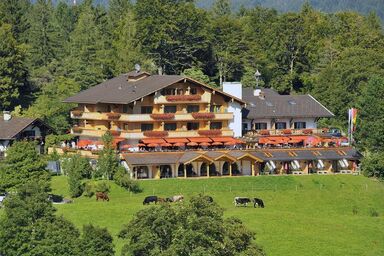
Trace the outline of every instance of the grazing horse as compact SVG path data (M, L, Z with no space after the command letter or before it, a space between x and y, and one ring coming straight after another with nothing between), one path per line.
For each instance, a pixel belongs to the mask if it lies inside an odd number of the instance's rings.
M257 204L258 207L264 208L264 203L262 199L257 198L253 198L254 206L255 209Z
M249 198L245 197L235 197L234 199L234 203L237 208L238 205L242 205L246 207L249 202L250 204L251 200Z
M182 195L176 195L171 197L172 202L176 202L183 201L184 200L184 196Z
M103 192L96 192L96 201L99 201L97 200L102 199L103 201L107 200L105 201L109 201L109 197L108 197L107 193Z
M148 196L146 197L145 198L143 202L143 205L147 205L148 203L148 206L151 202L155 202L156 205L158 201L158 197L156 196Z

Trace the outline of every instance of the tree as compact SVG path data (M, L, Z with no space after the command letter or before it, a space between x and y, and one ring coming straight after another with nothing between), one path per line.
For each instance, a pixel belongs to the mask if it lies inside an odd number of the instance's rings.
M357 128L358 134L357 138L362 147L371 152L384 152L384 102L382 99L382 95L384 95L384 78L376 76L369 79L367 85L364 89L360 99L358 110L359 121Z
M7 24L0 24L0 109L12 109L17 103L21 92L27 87L27 83L28 73L25 63L26 56L25 45L19 45L15 39L12 34L12 27Z
M81 251L83 255L102 256L111 256L115 255L114 252L113 238L112 237L106 228L102 228L96 227L92 225L85 225L83 228L83 234L81 238L81 246L82 250Z
M362 165L363 174L368 177L372 177L384 180L384 156L383 152L373 152L375 153L370 153L365 157L363 158Z
M185 69L182 74L187 77L189 77L195 80L214 87L218 87L217 86L215 83L211 82L209 77L203 73L204 72L200 69L195 67L191 67L193 68Z
M97 171L96 170L95 175L96 177L100 177L104 176L107 179L112 179L114 174L116 171L118 167L118 159L116 155L115 151L113 147L113 137L109 131L107 131L102 137L103 142L104 146L103 150L100 153L98 162Z
M82 179L91 177L92 170L90 165L87 159L82 157L79 155L75 155L70 158L68 158L64 161L63 166L63 170L68 176L68 180L69 190L71 197L80 197L84 190L84 186L82 180Z
M3 166L0 170L0 187L4 190L16 189L25 184L30 182L38 184L47 191L49 191L49 187L50 173L45 168L46 164L36 150L36 146L35 142L30 142L22 141L20 142L16 142L8 149L7 153L7 157Z
M28 30L29 26L28 18L27 18L31 5L30 1L26 0L20 0L16 1L12 0L2 0L0 3L0 24L7 24L11 25L12 34L18 43L25 43L27 38L26 31Z
M71 121L68 113L75 105L61 102L66 98L75 94L80 91L80 86L73 79L67 78L63 76L57 76L53 81L45 85L42 89L41 94L37 98L33 105L28 108L23 114L24 116L33 117L39 118L43 120L53 128L57 133L62 134L66 133L71 126Z
M223 220L223 210L215 203L208 202L205 197L200 195L193 197L187 204L169 205L165 205L158 207L153 207L139 211L128 225L125 225L118 236L128 240L128 244L123 247L122 255L154 255L242 255L262 255L262 251L252 244L254 233L247 230L240 220L233 218Z
M13 194L4 202L4 214L0 220L0 254L9 256L24 255L82 255L77 248L79 247L78 241L79 233L73 224L60 217L55 217L53 205L48 199L48 194L37 183L34 182L25 184L19 188L18 193Z

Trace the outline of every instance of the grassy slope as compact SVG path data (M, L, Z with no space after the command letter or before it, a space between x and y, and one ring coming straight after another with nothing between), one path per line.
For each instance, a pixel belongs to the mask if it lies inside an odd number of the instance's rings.
M384 255L384 184L359 176L312 176L294 177L290 176L272 177L265 176L261 177L251 177L184 180L178 179L141 181L144 192L137 195L132 195L113 184L110 194L111 202L96 202L94 197L90 199L82 197L78 199L71 205L57 205L58 213L63 215L80 227L84 224L91 223L108 228L115 237L122 225L128 222L136 211L143 208L142 201L144 196L154 194L161 196L168 196L176 194L184 194L187 198L191 195L204 192L212 196L225 210L225 216L236 216L243 220L250 229L257 232L256 242L263 246L268 255ZM266 209L242 208L235 208L232 203L234 196L261 197L266 205ZM55 193L67 195L66 177L54 177L53 182L53 189ZM370 217L371 208L379 212L380 217ZM116 239L117 250L120 251L123 241ZM357 209L357 215L352 213L353 208Z

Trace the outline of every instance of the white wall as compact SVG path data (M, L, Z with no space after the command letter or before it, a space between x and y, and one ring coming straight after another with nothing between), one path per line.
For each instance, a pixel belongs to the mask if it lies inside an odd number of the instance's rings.
M317 128L317 124L315 120L315 118L293 118L292 123L293 124L295 122L306 122L306 128L311 129L315 129Z
M0 152L2 152L6 151L9 146L10 142L9 140L1 140L0 143Z
M224 82L223 85L223 92L224 92L231 95L236 97L240 99L242 99L242 84L239 82Z
M229 121L229 127L234 133L234 137L241 137L242 135L242 116L241 109L242 109L241 105L237 102L233 101L235 102L229 102L228 107L228 112L232 112L233 114L233 119Z

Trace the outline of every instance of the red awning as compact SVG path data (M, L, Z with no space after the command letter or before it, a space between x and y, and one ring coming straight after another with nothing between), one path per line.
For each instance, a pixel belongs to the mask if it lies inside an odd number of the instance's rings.
M161 143L160 146L163 147L170 147L173 145L169 143Z
M234 138L230 137L211 137L211 139L215 142L230 142L234 141Z
M287 142L289 143L296 144L301 142L304 140L300 139L292 139Z
M149 139L141 139L141 143L142 142L145 144L160 144L165 143L164 139L158 138L149 138L151 139L147 138Z
M93 143L92 142L91 140L79 140L77 144L78 147L85 147Z
M194 142L190 142L186 144L188 145L186 146L198 146L198 143Z
M146 145L149 147L157 147L160 145L155 143L154 143L150 143Z
M259 139L258 143L263 144L267 144L265 143L269 142L269 139L265 138L259 138Z
M140 143L136 145L138 146L136 147L145 147L146 145L142 143Z
M200 146L210 146L211 144L207 142L204 142L200 143Z
M201 143L204 142L211 142L213 141L209 138L205 137L188 137L188 140L191 142Z
M174 146L180 147L184 147L185 145L185 143L180 143L182 142L179 143L175 143Z
M112 144L115 146L122 141L126 140L123 138L114 138Z
M166 142L174 144L172 143L187 143L189 142L187 138L166 138L166 140L165 138Z
M230 141L223 144L225 145L229 145L229 146L238 144L234 141Z
M216 146L221 145L222 145L222 142L213 142L212 145Z

